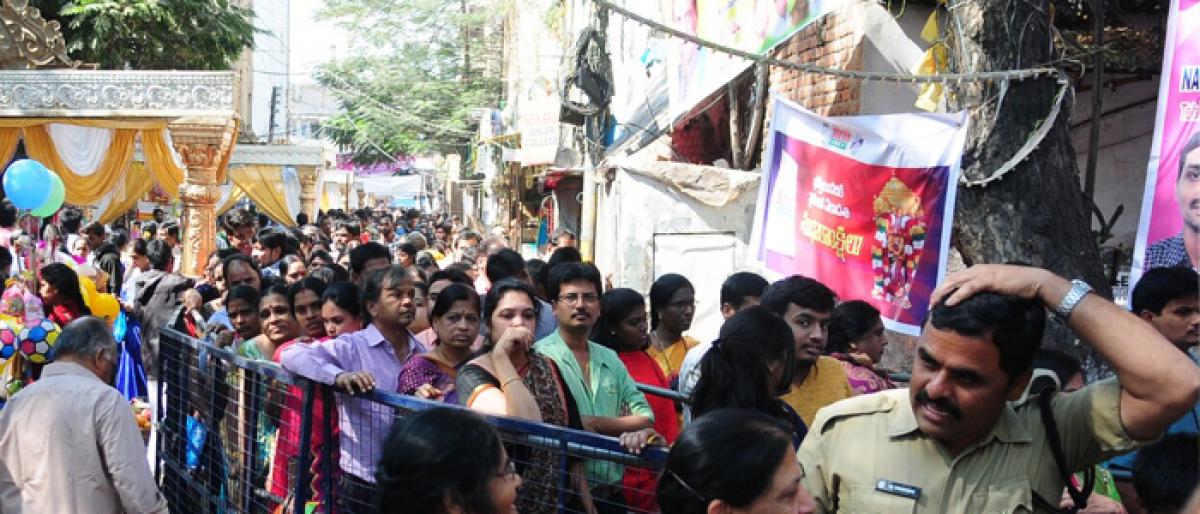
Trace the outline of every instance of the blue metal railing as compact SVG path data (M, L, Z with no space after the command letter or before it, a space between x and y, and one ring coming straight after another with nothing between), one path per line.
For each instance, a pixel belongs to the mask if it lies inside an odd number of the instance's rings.
M352 395L289 373L274 363L243 358L227 348L219 348L166 327L160 333L158 408L156 415L158 431L155 473L172 507L184 507L190 512L267 512L284 500L292 502L295 512L304 512L311 494L313 454L307 450L318 433L327 441L334 440L334 407L337 396L348 396L391 408L397 417L429 408L460 407L381 390ZM504 442L557 453L558 512L566 512L570 460L602 460L639 468L660 469L668 452L662 447L649 447L636 456L623 450L617 438L504 416L484 416L501 434ZM266 413L272 406L269 390L293 385L303 398L297 457L286 464L295 470L287 487L291 498L274 498L265 484L256 482L256 462L266 457L255 430L263 422L280 422ZM332 479L338 460L329 443L322 446L322 479L317 489L331 506L340 491ZM189 465L189 426L204 425L208 434L199 450L192 448L192 459L201 461L199 465ZM647 393L687 400L673 391L645 386ZM324 416L316 417L317 398L323 399Z

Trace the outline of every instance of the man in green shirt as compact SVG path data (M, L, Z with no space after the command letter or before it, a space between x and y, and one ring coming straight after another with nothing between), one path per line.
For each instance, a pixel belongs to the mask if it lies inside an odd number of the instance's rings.
M560 263L551 271L548 289L559 329L535 344L536 350L555 361L576 403L585 429L605 435L620 436L625 447L640 448L652 439L654 417L647 401L615 352L587 339L600 314L601 275L594 265L581 263ZM597 510L601 512L625 512L621 486L623 467L615 462L589 461L585 466Z

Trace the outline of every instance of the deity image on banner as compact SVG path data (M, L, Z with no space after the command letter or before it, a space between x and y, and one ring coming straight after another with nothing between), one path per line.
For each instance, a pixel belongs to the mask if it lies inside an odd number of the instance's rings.
M875 242L872 246L872 268L875 276L872 296L904 309L911 308L909 296L923 250L926 233L923 210L920 197L900 179L893 175L883 186L873 202L874 220L876 228Z

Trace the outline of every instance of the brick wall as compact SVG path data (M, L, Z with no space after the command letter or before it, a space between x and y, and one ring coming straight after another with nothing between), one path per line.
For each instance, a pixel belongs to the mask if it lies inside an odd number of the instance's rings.
M774 58L787 61L814 64L825 67L852 70L862 70L862 36L856 16L857 6L849 5L816 21L776 48ZM768 89L777 93L821 115L851 115L860 113L860 81L813 74L773 66L770 71Z
M695 164L710 164L719 159L730 160L729 109L727 101L723 98L718 100L702 114L695 116L673 131L671 138L671 146L674 153L673 160Z
M853 70L863 70L863 36L857 14L859 7L852 4L817 20L777 47L774 52L774 58L793 62L810 63L831 68ZM861 112L861 81L807 73L773 66L769 71L768 91L787 98L821 115L855 115ZM717 159L731 160L729 133L729 109L726 98L715 102L704 114L696 116L672 132L670 145L674 153L669 159L697 164L710 164ZM752 75L744 82L742 103L746 106L753 83ZM769 130L770 114L768 110L758 151L762 152L766 147L762 144ZM750 115L749 109L743 109L745 117Z

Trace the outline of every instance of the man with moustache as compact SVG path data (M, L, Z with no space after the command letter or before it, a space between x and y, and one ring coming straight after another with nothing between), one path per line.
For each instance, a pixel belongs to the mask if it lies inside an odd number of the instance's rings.
M804 485L818 501L818 512L925 513L960 512L1057 512L1067 473L1079 471L1157 439L1170 424L1194 405L1200 395L1200 371L1191 363L1178 357L1176 348L1148 324L1095 294L1080 280L1070 282L1043 269L1021 266L979 265L951 276L933 293L933 307L920 335L909 390L892 390L845 400L820 411L798 453ZM1047 396L1062 450L1063 470L1052 455L1053 438L1047 431L1040 398L1016 404L1031 377L1033 356L1042 338L1048 306L1117 371L1115 378L1094 383L1076 392Z
M639 448L652 441L654 416L645 397L638 389L621 360L613 350L588 340L589 335L600 314L602 279L596 267L586 263L561 263L551 271L548 290L558 324L557 331L534 344L536 350L554 361L576 404L585 429L605 435L621 437L623 446ZM584 465L598 513L625 513L622 488L623 467L613 462L589 461Z
M1145 258L1145 269L1182 266L1200 269L1200 131L1191 136L1180 153L1180 168L1176 185L1176 197L1183 223L1183 227L1180 234L1153 244L1147 250Z
M400 373L405 363L415 355L427 352L408 329L415 315L414 285L410 274L402 267L395 265L373 271L366 280L362 295L371 323L367 328L323 342L291 345L282 352L281 364L287 370L321 383L334 385L352 395L373 390L396 391ZM394 415L391 407L339 393L337 400L340 431L340 464L343 471L339 500L342 512L359 512L369 510L372 504L376 465Z

